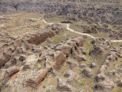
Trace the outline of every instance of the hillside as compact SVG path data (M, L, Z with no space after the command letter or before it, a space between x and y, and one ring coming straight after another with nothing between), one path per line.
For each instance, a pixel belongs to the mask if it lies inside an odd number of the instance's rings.
M105 1L93 0L0 0L0 57L0 92L121 92L122 88L122 15L121 11L122 9L122 2L118 0L109 0Z

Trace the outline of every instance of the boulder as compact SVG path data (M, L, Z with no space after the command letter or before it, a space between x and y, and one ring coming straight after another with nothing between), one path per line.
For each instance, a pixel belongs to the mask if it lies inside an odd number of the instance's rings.
M59 51L58 50L55 54L54 59L55 62L53 68L57 70L58 69L60 69L62 65L63 65L66 60L66 56L63 52Z
M85 64L80 64L79 66L80 68L84 68L88 66Z
M29 86L35 88L37 88L40 83L45 79L50 69L51 68L45 68L47 69L42 69L38 71L37 77L34 79L28 79L26 82L28 87Z
M19 61L24 61L26 58L26 56L24 55L20 55L19 57Z
M82 47L83 45L83 38L79 37L76 38L71 41L75 42L78 47Z
M92 68L96 67L96 63L91 63L90 66L90 68Z
M8 68L6 72L6 76L10 77L17 73L17 71L18 73L20 69L18 68L20 67L15 66L11 66L13 67Z
M71 80L75 79L76 75L72 70L70 70L68 71L64 74L65 79L66 78L68 78L68 81L73 81Z
M20 68L19 70L19 67L15 66L13 66L9 68L5 71L3 80L2 81L3 84L6 84L10 78L14 75L19 72Z
M64 44L63 46L62 44L61 50L64 54L69 55L71 51L71 47L72 48L70 45Z
M70 69L74 69L73 68L78 66L78 63L77 62L69 61L66 63L69 65Z
M59 92L72 92L72 90L71 86L64 82L60 79L57 81L57 87L56 87L58 91Z
M106 70L108 66L106 65L102 65L100 69L101 74L102 73Z
M104 90L108 89L109 90L113 89L115 85L113 81L109 79L106 79L106 80L96 83L94 87L96 91L97 90Z
M97 55L102 54L103 51L102 48L94 46L93 51L92 49L89 53L89 55Z
M75 57L79 62L84 61L86 61L86 57L83 55L76 55Z
M3 52L1 52L0 57L0 68L6 64L10 59L12 54L12 51L6 48L5 48Z
M85 76L90 78L91 77L93 76L92 71L90 68L86 67L82 72Z
M31 68L30 67L29 65L24 65L23 67L22 65L22 70L25 71Z
M102 73L98 74L95 78L96 83L97 82L104 81L106 78L107 77L103 74Z
M67 43L69 46L73 46L71 47L76 49L78 46L75 44L77 43L71 40L68 40Z
M122 87L122 80L118 80L117 82L117 86L120 87Z

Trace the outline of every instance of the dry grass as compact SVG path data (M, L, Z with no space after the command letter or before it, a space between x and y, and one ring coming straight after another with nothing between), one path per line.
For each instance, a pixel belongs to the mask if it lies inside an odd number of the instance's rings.
M39 31L45 27L45 25L42 20L42 15L35 13L28 13L22 12L24 13L17 13L4 15L5 19L3 20L1 20L0 25L1 25L0 27L1 31L4 31L8 33L13 36L18 37L16 36L21 36L27 33L31 33L34 32Z

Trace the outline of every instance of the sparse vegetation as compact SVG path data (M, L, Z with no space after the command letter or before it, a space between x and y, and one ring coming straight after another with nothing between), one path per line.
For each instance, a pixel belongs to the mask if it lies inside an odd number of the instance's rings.
M122 40L122 31L121 33L122 25L121 16L122 2L118 0L109 0L104 2L97 0L79 0L0 0L0 52L0 92L49 92L105 92L121 92L122 88ZM116 40L113 42L111 41Z

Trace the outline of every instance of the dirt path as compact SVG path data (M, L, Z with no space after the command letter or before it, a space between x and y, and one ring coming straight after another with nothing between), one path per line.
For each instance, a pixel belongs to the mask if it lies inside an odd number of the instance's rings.
M85 33L83 33L76 31L75 30L70 28L70 24L57 23L60 24L66 27L67 30L74 33L84 36L91 37L89 38L96 39L100 37L96 37L92 35ZM121 43L122 41L122 40L109 40L113 43ZM41 20L46 24L51 25L56 23L54 23L50 22L52 23L48 23L45 19Z

